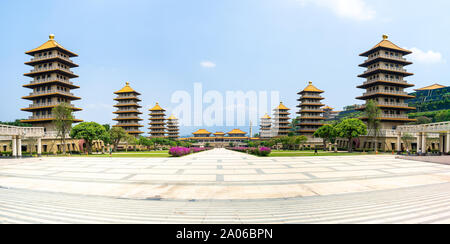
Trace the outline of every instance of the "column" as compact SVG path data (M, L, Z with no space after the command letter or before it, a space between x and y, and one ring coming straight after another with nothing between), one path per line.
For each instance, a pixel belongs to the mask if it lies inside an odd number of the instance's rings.
M21 138L19 135L17 138L17 155L18 157L22 157L22 143Z
M37 142L38 141L37 151L38 157L40 157L42 153L42 144L41 140L42 142L41 138L38 138Z
M401 133L398 133L397 136L397 141L396 148L397 152L400 152L401 150Z
M16 136L12 136L12 155L13 157L17 157L17 143Z
M439 134L439 152L443 153L444 151L444 134Z
M446 137L446 149L445 151L446 153L450 153L450 132L447 132Z
M419 152L419 149L420 151L422 147L421 144L421 133L419 133L421 132L417 133L417 150L415 151Z
M422 144L421 142L422 148L422 152L425 153L427 152L427 148L426 139L427 133L425 132L423 133L422 134Z

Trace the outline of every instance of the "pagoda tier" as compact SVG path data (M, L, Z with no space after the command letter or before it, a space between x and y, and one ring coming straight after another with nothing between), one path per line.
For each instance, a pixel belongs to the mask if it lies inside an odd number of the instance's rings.
M150 115L150 124L149 122L150 128L150 137L155 138L164 138L166 134L166 129L167 131L165 120L165 111L163 108L162 109L158 103L155 104L157 105L148 111L152 112L148 115Z
M170 139L176 140L179 139L179 129L178 120L175 116L171 115L167 120L167 137Z
M357 99L366 101L373 100L377 103L381 110L380 122L383 129L391 129L396 127L415 120L408 118L407 112L416 109L409 106L406 100L413 98L403 89L415 86L407 82L404 78L413 75L413 74L406 71L405 67L413 63L406 60L404 56L411 54L411 51L401 48L388 40L388 36L383 35L383 40L373 48L368 51L361 54L362 57L367 57L367 60L359 67L367 68L366 72L358 76L367 80L361 85L358 88L367 90L362 96L357 97ZM366 106L362 106L357 110L364 110ZM362 119L365 120L364 116Z
M139 103L141 101L137 96L142 95L131 88L129 82L126 82L126 86L120 90L114 93L118 96L114 99L118 103L113 107L117 107L117 111L113 113L118 115L113 120L118 122L114 127L121 127L129 134L136 137L136 138L145 132L140 131L140 128L143 127L139 122L143 120L138 116L143 113L139 112L140 107Z
M288 136L289 132L291 128L289 118L290 112L289 114L290 109L286 107L282 102L278 107L274 109L274 114L272 131L272 135L276 137L284 136Z
M260 127L260 138L270 138L272 137L271 126L272 128L271 118L267 113L265 116L261 118Z
M322 108L325 105L321 102L324 98L319 95L325 92L317 88L309 81L309 85L302 91L298 93L301 97L297 100L301 102L297 107L301 109L296 113L300 115L300 118L297 127L298 127L297 134L302 135L309 137L313 137L314 132L319 128L324 125L324 119L323 114L324 112Z
M24 64L34 67L32 70L24 75L33 79L27 84L22 86L33 90L29 95L22 97L22 99L33 101L32 104L20 110L33 113L28 119L20 121L24 123L29 123L34 126L45 127L47 131L52 131L56 130L54 123L55 118L52 113L52 109L60 104L65 103L69 105L73 111L82 111L71 102L82 98L74 96L71 90L81 88L69 80L79 77L70 70L79 66L69 58L78 57L78 55L64 48L54 40L54 35L50 35L49 40L41 46L25 53L33 57L30 61ZM75 124L83 120L74 119Z

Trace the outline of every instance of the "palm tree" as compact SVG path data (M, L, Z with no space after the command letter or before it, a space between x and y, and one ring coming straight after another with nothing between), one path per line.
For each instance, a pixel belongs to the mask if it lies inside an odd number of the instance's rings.
M377 141L380 129L380 121L381 111L376 101L372 100L368 100L365 110L365 115L367 116L367 120L368 130L369 131L368 135L372 135L370 134L372 133L374 141L374 150L376 154L378 151L378 145Z

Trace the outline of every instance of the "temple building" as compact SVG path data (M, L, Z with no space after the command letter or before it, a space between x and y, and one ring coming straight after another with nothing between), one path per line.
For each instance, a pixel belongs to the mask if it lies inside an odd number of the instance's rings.
M300 115L299 120L297 134L307 136L308 138L312 138L315 131L319 128L324 125L324 118L323 114L324 112L322 108L325 105L321 102L324 98L320 95L324 92L313 85L310 81L309 85L302 91L297 94L301 96L298 100L301 103L297 107L301 108L298 113Z
M272 137L272 130L271 132L272 122L271 123L272 118L267 114L261 118L260 127L260 138L263 139L268 139Z
M156 107L154 107L148 111L152 112L150 114L150 124L149 122L150 128L150 137L155 138L164 138L166 134L166 127L165 110L162 108L160 106L157 102L155 106Z
M278 107L274 109L274 116L273 121L272 134L274 137L287 136L288 136L289 132L291 128L290 123L290 116L289 118L290 112L289 114L290 109L288 108L281 102L279 106Z
M179 139L179 127L178 120L175 116L171 115L167 120L167 137L170 139L176 140Z
M326 121L330 121L336 119L336 118L339 114L342 111L334 111L334 108L333 108L329 106L325 106L324 108L323 106L323 112L324 112L323 114L324 118Z
M143 120L138 116L142 113L138 110L143 107L139 105L140 100L138 96L142 95L131 88L129 83L127 82L125 87L114 93L118 96L114 100L118 102L115 106L118 110L114 112L118 116L112 120L118 121L114 127L122 127L127 133L136 137L136 138L145 132L140 131L140 128L143 127L139 122Z
M403 57L413 52L402 48L389 41L387 35L383 35L383 40L369 51L359 54L363 57L367 57L366 61L359 66L367 69L364 73L358 76L367 80L361 85L358 88L367 90L364 94L356 99L367 101L372 100L376 101L381 110L381 129L394 129L398 126L415 120L408 118L407 112L416 109L408 106L407 99L415 98L403 90L407 88L415 86L407 82L405 78L414 75L406 71L405 67L413 63L407 60ZM359 110L364 110L366 106L362 106Z
M195 141L194 146L205 146L207 145L211 147L220 148L232 146L246 146L249 140L259 140L259 138L252 138L247 136L247 133L239 129L234 129L228 133L218 132L214 133L210 132L205 129L200 129L193 133L193 137L189 138L181 138L180 140L188 141L187 140Z
M20 122L31 124L36 127L43 127L48 131L56 131L53 123L55 119L51 112L53 108L62 103L66 103L71 107L73 111L82 111L71 102L82 98L74 96L71 90L81 88L69 80L79 77L71 71L71 68L75 68L79 66L70 59L78 55L66 49L55 41L54 35L50 35L49 40L42 45L25 53L33 57L30 61L24 64L34 67L29 73L23 75L32 78L31 82L23 86L33 90L30 94L21 98L32 101L28 107L21 110L33 113L29 118ZM83 120L74 119L75 124Z

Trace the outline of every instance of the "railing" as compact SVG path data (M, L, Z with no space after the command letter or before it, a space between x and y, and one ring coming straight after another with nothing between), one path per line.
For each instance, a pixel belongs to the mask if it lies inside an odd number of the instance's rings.
M51 67L41 68L36 68L30 71L30 73L32 73L44 71L56 70L56 69L65 71L69 73L74 74L71 70L60 67L55 67L49 66Z
M408 61L404 58L399 56L387 55L383 54L379 54L379 55L374 56L367 59L366 62L371 61L375 59L380 57L392 59L402 61Z
M428 132L433 133L444 132L449 133L450 131L450 120L446 122L436 123L420 125L412 125L398 126L397 129L400 132L417 132L415 133L424 132Z
M60 58L72 63L74 62L68 58L62 56L57 54L52 54L54 55L50 55L38 57L32 58L31 61L36 61L48 59L53 58Z
M380 117L383 118L393 118L404 119L408 119L408 115L405 114L405 115L388 114L381 114Z
M30 108L42 107L51 106L56 106L62 104L62 102L52 102L48 103L40 103L30 104L29 107ZM69 106L73 108L75 106L72 104L68 104Z
M74 85L74 83L68 80L64 80L56 77L57 78L46 78L38 80L35 80L37 79L31 81L30 84L36 84L52 81L58 81L69 84Z
M378 102L378 105L394 106L403 107L407 107L410 106L406 103L390 102Z
M386 81L400 83L404 84L408 84L407 81L399 79L383 78L378 78L376 79L367 81L363 83L364 85L373 83L381 81Z
M386 94L401 95L408 95L408 93L401 91L382 90L373 90L375 91L370 91L363 94L363 96L366 96L376 94L382 93Z
M47 119L54 119L54 116L52 115L42 115L38 116L31 116L27 119L32 120Z
M365 71L364 74L371 72L375 70L387 70L394 71L407 72L407 70L402 68L392 67L388 67L381 65L378 67L370 68Z
M75 96L73 95L75 94L61 90L55 89L49 89L51 90L36 91L29 94L29 96L33 96L45 94L56 93L60 93L71 96Z
M33 137L42 137L44 134L44 128L38 127L20 127L4 125L0 125L0 135L3 136L14 136Z

